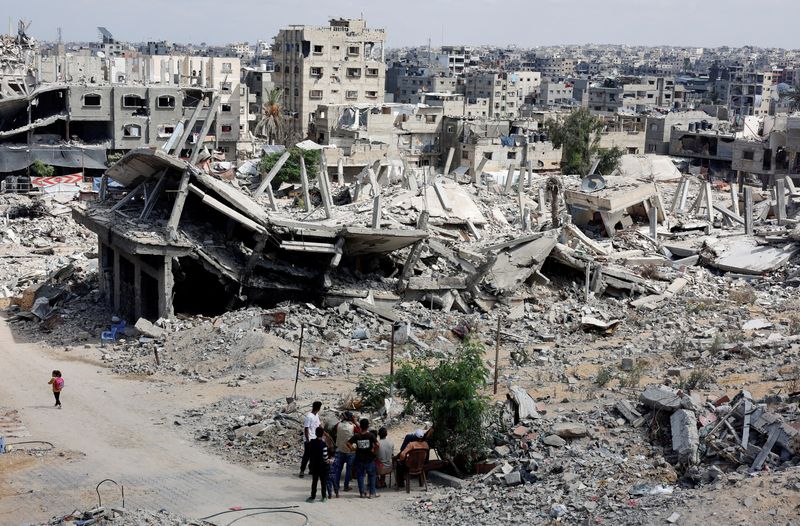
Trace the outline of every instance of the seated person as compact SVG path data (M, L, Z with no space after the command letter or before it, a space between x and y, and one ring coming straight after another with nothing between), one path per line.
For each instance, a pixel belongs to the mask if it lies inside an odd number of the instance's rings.
M415 439L407 444L395 458L397 471L396 475L398 487L402 486L408 469L405 462L408 455L412 451L421 449L426 451L426 456L427 458L427 453L430 449L426 436L426 433L421 430L417 430L414 435Z

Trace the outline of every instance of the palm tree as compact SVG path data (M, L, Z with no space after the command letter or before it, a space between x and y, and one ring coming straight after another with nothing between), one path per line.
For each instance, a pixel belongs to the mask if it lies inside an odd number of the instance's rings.
M264 137L268 140L269 144L275 144L283 134L283 119L281 103L282 95L282 90L279 88L273 88L268 92L266 101L262 107L262 115L260 120L255 129L255 135Z

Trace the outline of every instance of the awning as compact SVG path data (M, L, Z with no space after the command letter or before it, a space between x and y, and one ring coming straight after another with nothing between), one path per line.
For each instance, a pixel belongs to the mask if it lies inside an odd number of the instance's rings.
M0 147L0 173L5 173L23 170L27 168L37 160L49 165L66 168L82 168L106 170L106 149L91 149L78 146L64 146L54 147L36 146L31 148L23 147Z

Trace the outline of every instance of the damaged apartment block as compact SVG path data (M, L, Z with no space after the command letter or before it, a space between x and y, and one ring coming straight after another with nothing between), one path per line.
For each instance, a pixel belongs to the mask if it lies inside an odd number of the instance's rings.
M269 212L245 190L241 190L162 150L138 149L129 153L107 171L105 177L125 187L125 194L116 200L109 195L89 207L74 209L74 218L99 236L100 287L115 311L127 319L170 317L176 312L197 313L219 313L245 303L273 304L286 299L317 299L330 283L330 277L344 260L366 268L370 259L413 244L425 238L428 233L414 229L379 229L348 226L331 226L283 218ZM196 148L190 162L200 157Z

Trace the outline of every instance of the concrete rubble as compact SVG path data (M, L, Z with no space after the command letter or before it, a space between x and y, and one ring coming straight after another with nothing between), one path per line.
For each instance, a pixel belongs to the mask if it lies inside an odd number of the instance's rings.
M374 166L341 185L318 170L308 183L270 187L269 174L238 173L233 179L218 179L201 166L156 150L132 150L106 173L123 187L95 203L72 205L72 218L57 204L7 195L3 249L24 265L3 267L3 297L19 331L34 337L47 330L49 343L67 352L78 346L90 347L115 373L189 383L220 383L232 393L222 401L175 415L175 423L186 435L234 461L249 464L296 466L302 410L282 400L240 395L249 385L294 378L302 337L301 379L351 379L386 368L394 334L396 360L452 356L467 333L489 346L502 345L499 399L485 471L409 503L415 517L424 524L450 524L469 513L485 523L601 522L618 524L664 522L710 487L743 484L747 476L778 471L789 486L797 460L798 389L788 389L799 375L793 365L800 353L800 322L794 315L800 276L791 221L780 226L771 217L755 218L752 236L725 213L714 213L711 220L678 205L672 210L680 180L640 180L635 169L610 179L601 196L582 189L578 177L531 174L519 188L507 189L490 177L464 177ZM417 416L374 416L377 422L419 427ZM348 407L353 395L327 392L326 407ZM786 219L798 217L791 197ZM119 327L113 338L99 340L115 324Z

